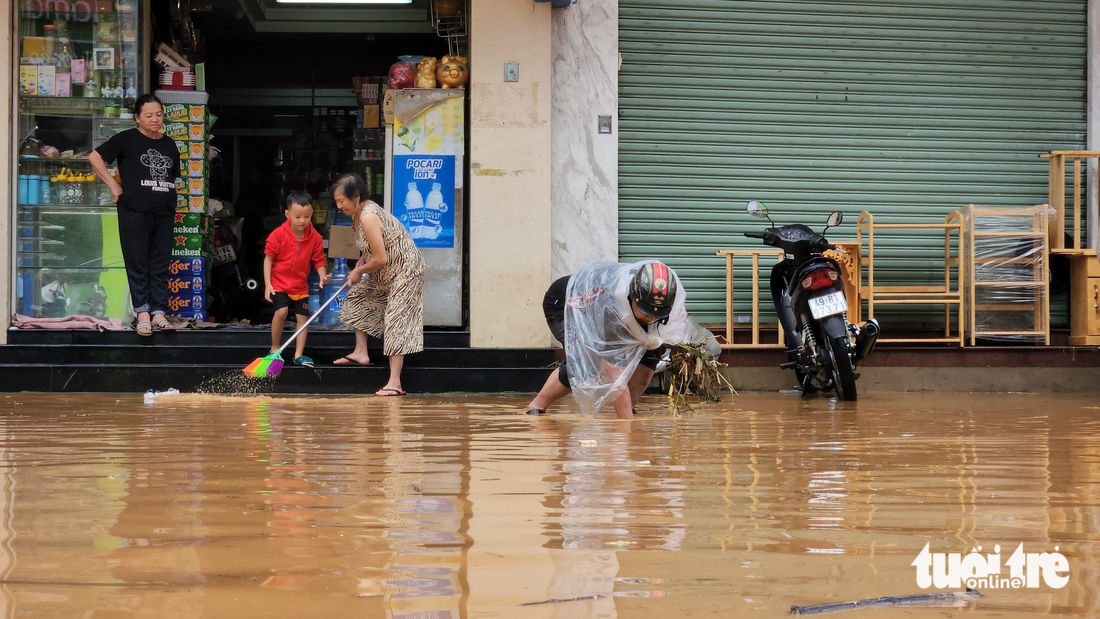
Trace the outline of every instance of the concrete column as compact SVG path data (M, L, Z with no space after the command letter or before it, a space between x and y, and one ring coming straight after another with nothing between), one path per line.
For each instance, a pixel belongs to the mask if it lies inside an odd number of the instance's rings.
M618 260L618 122L618 0L583 0L567 8L553 11L553 123L552 184L553 278L573 273L593 260ZM600 115L611 119L611 133L600 133L597 126Z
M1086 150L1100 150L1100 0L1088 0L1087 11L1087 107ZM1087 165L1087 239L1088 247L1097 248L1098 233L1098 175L1097 160L1089 158Z
M549 3L537 3L530 0L472 0L470 22L470 200L470 338L473 347L549 347L552 341L541 310L542 298L551 280L551 95L551 28ZM517 82L504 82L504 62L519 62Z
M0 141L0 169L9 171L0 173L0 183L4 184L0 196L0 280L0 345L7 343L7 332L10 325L13 290L13 256L14 252L12 223L15 218L14 184L12 180L16 174L12 154L15 149L13 134L14 115L12 106L14 89L12 81L16 70L14 52L14 27L13 18L16 3L12 2L0 10L0 75Z

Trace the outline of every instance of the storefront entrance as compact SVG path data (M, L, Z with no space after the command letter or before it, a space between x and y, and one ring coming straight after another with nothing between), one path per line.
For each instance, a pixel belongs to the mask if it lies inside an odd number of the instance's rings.
M294 5L230 0L192 5L131 0L20 0L18 34L21 79L17 96L18 137L16 284L13 293L15 313L37 319L81 315L127 320L132 310L119 248L117 220L109 191L90 174L87 153L116 133L134 126L128 110L141 92L157 91L168 105L165 132L177 140L184 163L176 225L169 310L179 317L204 322L266 324L273 307L263 299L263 249L266 236L284 221L284 200L291 191L307 191L313 199L315 228L325 237L330 273L353 267L358 253L349 241L350 221L335 209L327 189L340 174L355 173L364 179L373 200L402 216L426 259L425 325L456 328L466 324L464 284L465 90L417 91L434 101L397 119L386 113L387 76L393 63L466 52L465 9L461 3L415 1L411 4L338 7L307 11ZM426 157L445 158L449 168L443 182L408 177ZM408 111L411 91L398 91L390 104ZM311 284L311 305L316 308L328 294ZM322 314L320 325L338 326L334 311ZM173 88L196 81L200 90ZM431 227L422 220L435 214Z

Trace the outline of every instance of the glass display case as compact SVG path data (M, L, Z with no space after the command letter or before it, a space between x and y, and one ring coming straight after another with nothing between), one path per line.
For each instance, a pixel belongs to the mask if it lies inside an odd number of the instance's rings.
M17 0L19 65L16 145L18 170L15 180L17 200L15 312L36 317L56 317L76 314L123 318L128 308L128 286L120 249L116 210L108 187L94 176L87 158L92 150L118 132L136 126L129 111L143 86L146 41L142 41L142 3L137 0Z

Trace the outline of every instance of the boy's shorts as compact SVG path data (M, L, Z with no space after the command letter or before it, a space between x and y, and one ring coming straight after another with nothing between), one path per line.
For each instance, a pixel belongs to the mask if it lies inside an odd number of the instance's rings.
M296 300L292 299L286 292L275 292L273 296L273 301L275 312L285 307L291 312L297 315L309 316L308 305L308 295Z

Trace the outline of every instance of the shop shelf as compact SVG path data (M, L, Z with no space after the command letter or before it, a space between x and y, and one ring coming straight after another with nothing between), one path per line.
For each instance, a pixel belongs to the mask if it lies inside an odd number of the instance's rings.
M17 222L17 227L32 227L37 226L43 229L65 230L64 226L58 226L42 220L33 220L29 221L23 220Z
M50 158L28 155L20 155L18 160L25 162L35 162L48 164L53 163L61 163L66 165L79 164L86 164L90 166L87 156L64 157Z
M45 19L51 22L68 13L59 13L51 10L35 11L19 10L20 17L31 19ZM137 10L126 10L122 11L114 10L109 11L96 11L95 14L99 16L108 15L124 16L128 17L133 16L137 16ZM91 12L87 16L91 20Z
M116 39L108 40L97 40L90 38L79 36L76 37L70 36L68 38L69 42L75 46L78 45L82 47L116 47L119 43L131 46L135 45L137 41Z
M47 203L27 204L38 192L24 195L16 209L16 271L18 307L28 313L57 312L57 308L40 307L38 292L58 281L74 287L94 285L104 290L112 306L108 311L122 316L126 297L125 270L121 257L116 205L102 200L106 187L99 181L83 183L84 193L79 204L60 204L57 185L41 195ZM19 175L55 176L62 167L86 174L90 169L87 153L120 131L133 127L135 121L117 117L132 103L136 96L83 97L83 89L75 83L71 97L17 95L19 136L31 135L39 142L16 145L18 155L26 145L28 154L17 158ZM100 86L138 88L147 69L141 62L146 19L137 0L128 1L126 10L72 16L51 11L20 11L15 42L16 52L41 53L42 46L25 38L46 36L44 24L66 19L67 33L54 39L54 52L61 38L67 39L74 58L86 58L97 48L112 48L117 68L94 71ZM50 158L36 157L39 143L78 155ZM46 0L17 0L19 9L45 8ZM96 38L113 19L117 23L115 32L102 41ZM9 192L15 195L17 178L11 175ZM105 107L119 110L104 118ZM90 76L95 67L87 67Z
M20 99L20 113L27 115L57 116L66 117L74 116L79 117L90 117L95 113L99 113L106 106L120 106L127 98L77 97L65 97L27 96ZM105 120L121 120L117 118L108 118Z
M113 204L38 204L32 205L20 204L19 208L36 209L41 212L46 211L57 213L61 213L72 212L72 214L83 214L94 213L96 209L101 210L105 213L114 212L117 207ZM17 222L23 226L26 222Z
M112 270L125 270L124 264L121 264L121 258L118 264L113 264L97 266L50 266L46 265L34 266L24 266L18 267L19 270L28 271L72 272L75 273L83 273L100 272Z

